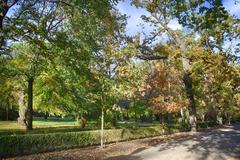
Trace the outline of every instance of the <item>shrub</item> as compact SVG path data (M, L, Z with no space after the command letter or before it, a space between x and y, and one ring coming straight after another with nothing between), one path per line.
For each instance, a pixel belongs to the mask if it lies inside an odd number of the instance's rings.
M11 135L5 136L0 136L0 157L8 157L12 156L43 152L64 149L78 147L88 146L92 145L96 145L100 143L100 131L98 130L96 131L90 131L70 132L60 133L38 134L15 135L9 136ZM104 137L105 143L115 142L135 139L156 136L169 133L175 132L179 130L166 127L167 126L155 126L153 127L138 127L126 129L119 129L105 130Z
M212 121L208 121L204 122L201 122L197 123L197 127L200 128L205 129L203 128L208 128L213 127L217 125L216 122Z

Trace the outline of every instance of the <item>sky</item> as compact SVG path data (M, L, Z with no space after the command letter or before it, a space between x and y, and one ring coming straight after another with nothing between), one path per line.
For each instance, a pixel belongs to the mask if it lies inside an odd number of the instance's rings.
M148 14L145 10L140 8L136 8L136 7L131 5L131 0L123 0L125 1L121 1L117 6L117 8L122 14L126 14L129 18L128 19L128 23L126 27L126 33L131 36L136 35L136 33L140 32L140 33L144 31L144 32L149 33L152 31L153 27L150 26L142 21L141 16L142 15L148 15ZM237 4L233 4L235 0L223 0L223 3L225 7L231 14L236 16L236 17L240 18L240 0L236 0L239 2ZM171 22L169 26L173 29L182 29L182 26L176 21L178 20L175 20ZM142 28L140 24L142 24L146 27L144 29Z
M141 8L136 8L135 6L131 5L131 1L133 0L123 0L119 2L116 7L122 14L126 14L128 17L128 22L126 27L126 31L127 35L131 36L135 36L138 33L140 33L142 38L143 33L147 34L147 35L151 33L152 30L155 29L148 24L144 23L142 19L141 20L141 15L149 15L149 13L143 9ZM230 13L238 18L240 18L240 0L223 0L223 3L225 7ZM183 29L183 28L178 22L175 18L174 20L170 22L169 27L170 27L174 30L179 29ZM165 42L166 40L166 35L163 35L156 40L158 41ZM11 14L11 10L8 14L9 15ZM226 46L227 49L228 45L228 43ZM237 1L237 3L234 2Z
M144 22L141 18L141 15L150 15L144 9L140 8L136 8L135 6L131 5L131 0L125 0L120 2L117 6L117 8L122 14L126 14L128 17L128 22L126 28L126 34L130 36L134 36L138 33L140 33L143 38L144 36L143 32L147 35L149 35L154 28L145 23ZM226 9L233 15L238 18L240 18L240 0L223 0L223 4ZM179 29L183 29L183 27L178 23L177 19L174 19L174 20L170 22L169 27L170 27L174 30ZM238 43L237 42L233 42L233 44L227 41L226 40L223 47L226 49L230 48L233 49L230 53L234 54L234 47L232 47L232 45L234 46ZM160 38L159 36L155 42L155 43L160 42L164 43L167 39L166 35L163 34ZM196 39L200 36L196 34ZM236 55L240 57L240 53ZM140 37L140 41L142 41L142 37L141 39ZM237 1L237 3L234 2Z

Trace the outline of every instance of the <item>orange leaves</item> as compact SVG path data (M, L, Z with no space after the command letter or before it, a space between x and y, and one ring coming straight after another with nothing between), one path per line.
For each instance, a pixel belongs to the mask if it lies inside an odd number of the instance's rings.
M149 100L150 103L149 103L152 110L157 113L160 112L161 112L165 111L166 107L165 109L164 98L165 97L162 97L161 95L156 97L151 97Z
M182 108L184 107L184 103L182 102L168 102L166 107L168 112L172 113L173 112L179 112L181 109Z
M163 65L165 64L159 63L155 63L157 64L154 64L151 75L148 82L148 85L153 87L157 86L162 88L163 87L167 84L167 68Z
M184 107L185 103L181 101L175 101L173 97L169 96L170 97L157 96L159 97L151 98L150 101L150 106L155 113L167 112L171 113L175 112L179 112L181 109L182 108Z
M155 113L168 112L178 112L185 104L183 99L182 101L182 89L181 91L182 84L181 80L177 72L178 72L175 68L171 67L167 64L163 62L156 62L152 63L152 71L147 81L145 88L147 90L148 94L149 105Z

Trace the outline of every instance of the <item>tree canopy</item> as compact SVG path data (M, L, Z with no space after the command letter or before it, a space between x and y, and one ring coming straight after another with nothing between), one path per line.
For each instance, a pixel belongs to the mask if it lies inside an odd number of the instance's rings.
M0 0L0 45L0 108L6 112L11 108L18 110L20 124L25 125L27 130L31 130L34 113L56 116L71 116L80 122L84 129L86 121L94 120L103 124L116 125L116 120L125 118L134 119L163 120L165 116L181 117L181 121L189 125L192 131L196 131L198 121L213 121L217 123L221 123L238 117L240 99L239 92L240 79L239 60L237 54L239 50L239 19L230 13L224 6L222 0L183 0L179 1L165 0L155 0L149 1L133 0L132 5L138 9L142 9L148 13L141 16L144 23L151 25L153 29L149 35L139 33L134 36L127 35L126 28L128 21L128 17L117 9L118 0L103 0L99 1L91 0L75 0L71 1L65 0L35 0L31 1L17 0ZM173 21L177 21L183 28L175 30L169 25ZM5 117L9 120L8 112ZM231 44L228 48L225 44ZM123 105L119 102L127 102Z

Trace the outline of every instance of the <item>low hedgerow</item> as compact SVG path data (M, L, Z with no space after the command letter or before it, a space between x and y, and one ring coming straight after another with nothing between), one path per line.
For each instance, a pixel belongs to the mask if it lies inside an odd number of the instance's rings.
M88 131L72 132L60 133L38 134L14 135L4 136L0 136L0 157L8 157L12 156L43 152L64 149L78 147L88 146L92 145L96 145L100 143L100 130L96 131ZM170 127L162 126L156 126L152 127L139 127L124 129L120 129L104 130L104 139L105 143L115 142L136 139L157 136L170 133L179 131L178 129Z

